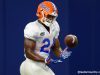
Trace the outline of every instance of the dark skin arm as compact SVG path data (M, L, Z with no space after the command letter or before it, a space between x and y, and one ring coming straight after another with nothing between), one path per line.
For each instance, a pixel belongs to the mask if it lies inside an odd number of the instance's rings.
M55 39L55 42L53 46L52 45L52 49L54 53L57 57L60 57L60 55L62 51L62 48L61 50L59 39Z
M42 57L34 52L35 46L36 46L36 42L32 40L25 38L24 41L24 46L27 59L28 58L35 61L41 62L45 62L45 58Z

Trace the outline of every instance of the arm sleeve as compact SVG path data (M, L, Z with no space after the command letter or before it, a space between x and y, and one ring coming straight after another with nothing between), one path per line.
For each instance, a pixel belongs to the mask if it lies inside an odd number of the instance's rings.
M37 34L37 30L35 29L37 29L35 24L34 26L34 23L28 23L25 28L24 31L24 37L32 40L36 41Z

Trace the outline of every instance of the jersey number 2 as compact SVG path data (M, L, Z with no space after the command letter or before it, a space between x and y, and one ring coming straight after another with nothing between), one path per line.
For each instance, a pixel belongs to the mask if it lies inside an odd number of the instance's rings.
M44 48L48 48L50 45L50 41L47 37L46 39L44 39L42 43L46 43L47 41L47 44L43 45L40 50L40 52L50 53L49 52L48 50L44 50Z

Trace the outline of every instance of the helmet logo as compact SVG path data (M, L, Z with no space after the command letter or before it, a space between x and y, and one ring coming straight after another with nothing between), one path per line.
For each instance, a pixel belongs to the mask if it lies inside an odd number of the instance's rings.
M49 8L42 3L40 6L41 7L44 9L48 12L50 9L51 8Z

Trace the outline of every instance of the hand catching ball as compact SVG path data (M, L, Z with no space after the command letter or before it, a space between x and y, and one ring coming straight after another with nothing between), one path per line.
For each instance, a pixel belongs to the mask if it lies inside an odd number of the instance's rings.
M76 36L71 34L68 35L67 34L64 40L65 45L66 45L70 48L72 48L76 47L77 43L78 45L78 40Z

